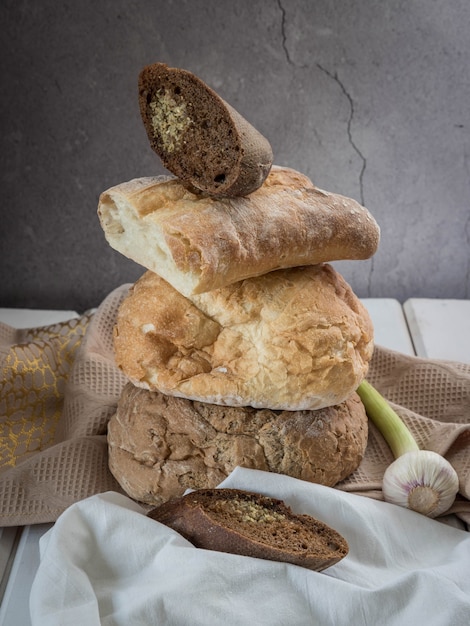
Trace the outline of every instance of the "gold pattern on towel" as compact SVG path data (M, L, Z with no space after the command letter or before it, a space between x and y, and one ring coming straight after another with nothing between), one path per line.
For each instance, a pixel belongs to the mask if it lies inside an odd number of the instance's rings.
M53 444L56 427L62 413L66 383L75 355L90 319L89 314L68 321L33 329L20 330L10 329L12 333L10 341L0 344L0 469L14 466L26 457L42 450Z

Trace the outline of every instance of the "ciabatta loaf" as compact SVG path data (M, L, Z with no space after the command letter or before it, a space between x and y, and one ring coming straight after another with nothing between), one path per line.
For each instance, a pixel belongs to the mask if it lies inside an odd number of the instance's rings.
M363 404L355 392L342 404L315 411L275 411L245 407L229 407L187 400L145 390L128 383L119 398L117 410L108 423L109 468L126 493L135 500L155 505L182 495L187 488L216 487L238 466L273 472L332 487L356 470L363 458L367 443L368 421Z
M312 410L341 403L355 390L365 376L373 350L373 326L367 311L340 274L327 264L280 270L187 298L153 272L146 272L135 284L118 311L114 336L115 362L136 386L172 395L215 404L286 410Z
M185 296L201 293L277 269L345 259L367 259L375 253L379 242L379 227L369 212L352 199L318 189L307 177L291 169L274 166L262 187L245 198L218 198L192 193L177 179L162 177L136 179L105 191L99 199L98 214L107 240L113 248L162 277Z
M230 489L205 489L190 493L181 498L164 504L148 513L149 517L174 529L197 547L270 560L286 562L317 571L330 567L345 557L349 551L348 543L342 535L326 524L308 515L295 513L281 500L242 490Z
M274 158L269 142L235 110L201 80L189 71L169 67L161 62L144 67L139 76L139 100L142 119L152 148L160 157L165 167L183 181L188 182L196 188L214 195L245 196L260 187L268 174Z

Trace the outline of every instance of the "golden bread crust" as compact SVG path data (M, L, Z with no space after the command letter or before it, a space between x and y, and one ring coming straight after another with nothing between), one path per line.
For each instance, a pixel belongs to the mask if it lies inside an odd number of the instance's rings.
M380 235L379 227L370 213L354 200L316 188L307 177L291 169L274 166L264 184L247 197L219 198L193 193L176 178L161 177L136 179L109 189L100 196L98 215L107 240L113 248L162 277L184 295L204 292L280 268L310 265L339 260L368 259L377 251Z
M327 264L280 270L187 298L154 273L146 272L134 285L118 311L114 342L116 363L135 385L167 394L221 405L293 410L317 409L341 403L354 391L366 375L373 348L373 326L367 311L340 274Z

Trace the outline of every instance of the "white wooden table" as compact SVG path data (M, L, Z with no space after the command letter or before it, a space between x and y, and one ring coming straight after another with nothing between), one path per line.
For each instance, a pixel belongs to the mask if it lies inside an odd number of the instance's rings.
M445 300L411 299L402 305L394 299L363 299L375 326L375 339L377 344L408 354L415 354L429 358L450 359L470 363L470 300ZM0 528L0 597L2 601L0 609L0 626L27 626L31 624L29 613L29 593L39 562L39 538L50 528L52 524L41 524L22 528ZM78 316L74 311L37 311L0 309L0 320L16 327L31 327L63 321Z

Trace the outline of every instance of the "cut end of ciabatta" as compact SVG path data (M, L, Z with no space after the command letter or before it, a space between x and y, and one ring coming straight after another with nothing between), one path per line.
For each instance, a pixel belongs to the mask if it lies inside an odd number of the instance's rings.
M166 232L154 223L154 216L171 221L173 209L172 202L176 200L175 195L184 203L185 195L197 197L182 186L173 177L160 176L135 179L112 188L100 195L98 214L106 239L112 248L162 277L182 294L190 294L197 290L201 275L200 266L197 262L190 265L183 260L178 267L176 259L182 260L185 254L191 255L191 251L187 249L189 242L182 236L175 232L171 238L173 250L169 246L169 238ZM153 194L154 187L158 188L159 194ZM178 258L175 254L178 247L180 251Z

